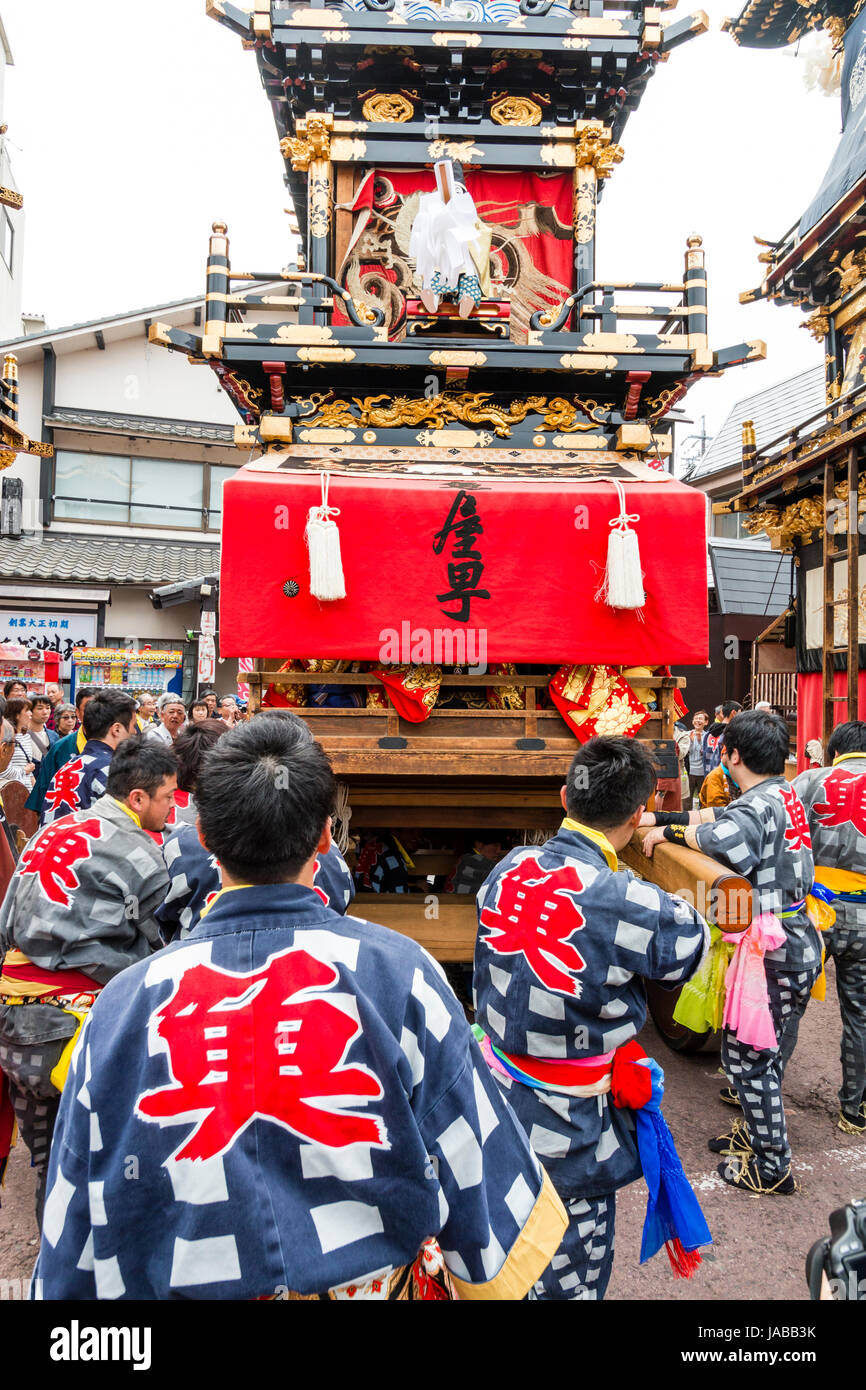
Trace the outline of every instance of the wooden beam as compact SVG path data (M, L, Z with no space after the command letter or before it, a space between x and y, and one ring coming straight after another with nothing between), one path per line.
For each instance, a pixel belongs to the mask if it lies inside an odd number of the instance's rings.
M747 879L734 873L724 865L696 851L666 841L656 845L651 860L644 855L641 847L646 831L638 830L627 847L620 852L619 858L624 864L642 877L670 893L681 893L704 916L726 931L735 932L745 930L752 920L752 889Z
M425 904L425 895L359 893L353 900L352 911L416 941L440 961L472 963L474 956L477 928L476 899L471 895L441 895L435 903ZM435 910L438 916L429 920L424 913Z

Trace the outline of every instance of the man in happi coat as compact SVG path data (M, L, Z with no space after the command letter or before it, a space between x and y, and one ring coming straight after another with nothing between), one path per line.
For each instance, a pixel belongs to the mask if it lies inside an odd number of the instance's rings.
M105 793L108 771L115 749L137 729L135 701L121 692L106 691L87 703L83 717L83 729L86 741L82 752L59 768L54 774L46 793L40 823L48 825L75 811L84 810Z
M796 1045L799 1023L821 969L822 950L820 935L807 912L806 899L813 883L813 856L809 822L799 796L783 775L790 744L787 726L779 715L755 710L734 715L724 731L724 745L729 773L741 794L726 807L645 817L645 824L659 824L644 840L644 851L650 854L660 838L684 844L726 864L752 884L753 920L772 914L773 937L781 943L765 950L764 968L772 1035L767 1046L749 1045L731 1027L723 1027L721 1061L731 1085L720 1092L723 1100L742 1108L746 1122L736 1121L730 1132L710 1141L710 1150L729 1157L717 1170L727 1184L754 1194L792 1194L798 1189L793 1175L781 1088L785 1067ZM749 931L763 936L765 924L757 919Z
M822 934L827 957L833 957L842 1021L840 1112L838 1128L848 1134L866 1134L866 721L853 721L837 726L828 742L828 766L801 773L792 783L808 815L815 865L813 894L827 905L827 927Z
M216 857L203 844L200 831L195 823L179 823L168 835L162 849L169 877L169 887L165 901L157 911L162 937L167 942L187 936L210 898L220 890L222 883L219 864ZM323 903L342 915L356 894L352 873L335 842L327 852L316 856L313 887ZM225 730L220 726L220 734L210 733L217 721L207 721L206 733L188 732L178 737L175 749L178 759L178 780L180 785L194 791L205 753ZM267 716L281 719L293 735L296 742L313 743L313 734L303 719L286 710ZM197 820L197 808L193 800L194 820Z
M12 1112L37 1170L37 1219L41 1220L49 1147L73 1040L102 986L129 965L150 955L160 944L154 912L165 896L167 876L159 847L147 832L161 830L173 799L176 761L170 751L135 738L122 743L109 769L106 793L89 807L41 829L24 848L0 911L0 1132L0 1170L9 1152Z
M37 1276L48 1298L397 1298L456 1288L461 1298L521 1298L558 1247L565 1221L560 1202L485 1067L459 1005L433 959L409 938L326 907L313 888L316 856L328 852L336 783L320 745L299 740L282 720L261 716L225 735L205 759L195 788L202 836L221 864L223 887L187 938L118 976L97 1000L77 1050L55 1135ZM124 1177L124 1155L136 1155L136 1182Z
M575 756L561 794L566 816L557 834L540 847L516 847L493 869L477 895L479 930L475 955L474 986L478 1023L487 1036L492 1069L569 1211L569 1229L551 1264L532 1290L532 1299L602 1299L612 1271L616 1191L642 1175L631 1110L611 1103L616 1052L634 1039L647 1018L643 979L661 980L672 986L688 979L703 958L709 929L692 907L617 867L617 851L627 844L655 787L656 773L644 748L631 738L601 737L590 740Z
M25 803L26 808L32 810L41 818L46 793L57 770L83 751L87 740L82 725L54 743L39 764L34 785ZM103 691L98 687L81 686L76 693L75 706L77 717L83 720L83 713L87 703Z

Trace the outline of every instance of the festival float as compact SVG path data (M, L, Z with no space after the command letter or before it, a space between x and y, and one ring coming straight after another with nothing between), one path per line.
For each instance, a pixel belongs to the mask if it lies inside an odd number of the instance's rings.
M209 0L208 12L253 51L275 120L304 255L277 272L234 268L226 224L215 222L209 248L205 321L200 336L154 322L149 339L213 370L239 412L234 441L249 459L224 486L220 602L220 655L241 657L254 707L294 707L327 750L341 784L341 829L375 919L412 935L444 960L470 960L476 929L474 893L449 893L460 852L543 839L560 823L559 788L578 743L599 732L649 739L680 803L673 726L686 705L670 665L707 662L705 497L671 475L671 412L692 383L765 354L759 341L716 350L708 345L706 256L700 235L684 236L682 273L643 282L601 282L596 275L596 209L604 184L623 157L622 133L656 67L708 25L701 13L663 25L662 6L602 0L571 6L558 0L361 0L315 5L262 0L249 13L224 0ZM721 867L666 845L641 870L667 884L726 888Z

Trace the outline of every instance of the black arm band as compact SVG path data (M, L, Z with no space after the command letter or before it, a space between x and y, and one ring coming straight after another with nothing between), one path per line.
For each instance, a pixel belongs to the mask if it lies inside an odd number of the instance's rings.
M654 812L656 826L683 825L687 825L690 823L689 818L689 812L685 811L679 812Z
M686 844L686 836L687 826L681 823L668 823L664 829L664 839L674 843Z

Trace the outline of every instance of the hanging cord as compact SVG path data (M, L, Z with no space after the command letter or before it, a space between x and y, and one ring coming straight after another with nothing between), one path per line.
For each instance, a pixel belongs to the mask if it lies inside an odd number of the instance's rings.
M340 851L345 854L349 846L350 840L349 824L352 815L352 811L349 801L349 794L347 785L338 781L336 801L333 819L333 833L334 839Z

